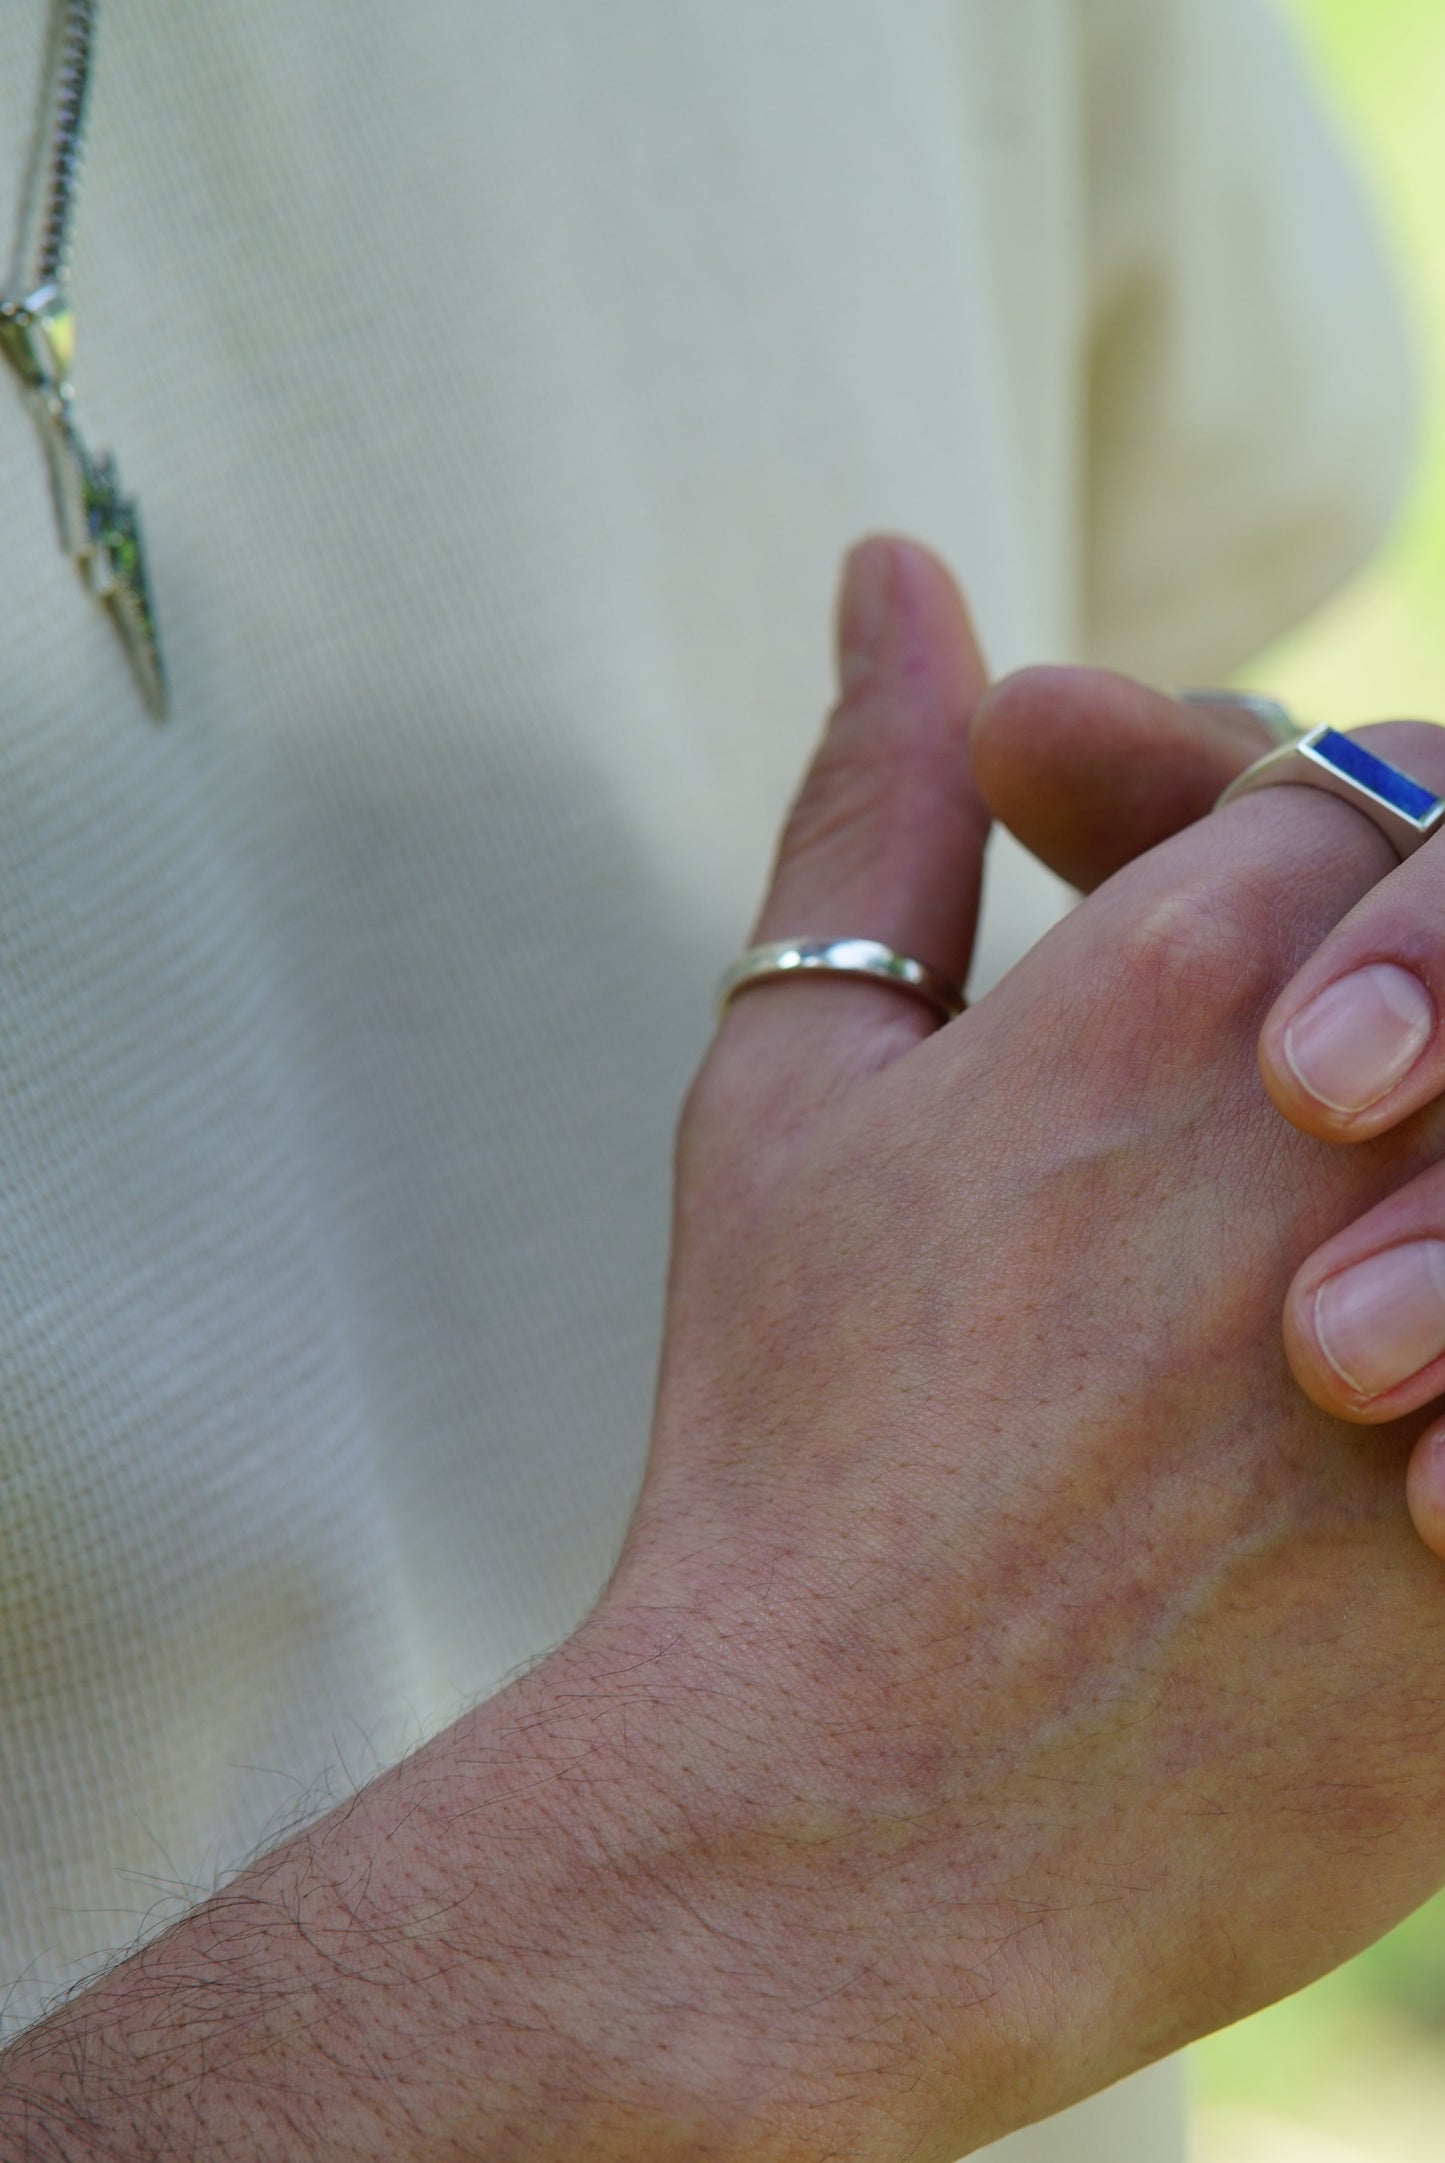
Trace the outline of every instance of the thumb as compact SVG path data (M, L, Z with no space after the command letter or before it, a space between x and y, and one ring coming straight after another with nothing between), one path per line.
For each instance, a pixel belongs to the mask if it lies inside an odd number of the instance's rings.
M969 727L987 676L963 601L943 563L918 544L881 535L862 542L847 558L836 624L840 696L783 832L767 897L752 942L853 937L875 940L962 983L973 945L988 817L970 773ZM749 1061L762 1083L815 1101L842 1080L884 1064L939 1027L931 1009L891 986L825 975L793 976L752 984L735 998L720 1033L716 1057Z

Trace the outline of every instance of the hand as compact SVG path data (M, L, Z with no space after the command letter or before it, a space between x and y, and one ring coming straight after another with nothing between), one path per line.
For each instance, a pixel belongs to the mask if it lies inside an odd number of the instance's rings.
M1439 932L1445 898L1445 859L1434 841L1388 872L1296 974L1267 1015L1260 1039L1260 1069L1275 1104L1298 1129L1333 1142L1364 1143L1431 1125L1426 1111L1445 1089L1445 1035L1440 1026L1445 957ZM1434 1161L1308 1257L1290 1287L1284 1316L1291 1367L1314 1401L1344 1417L1374 1426L1414 1412L1445 1395L1445 1168ZM1445 1556L1445 1423L1437 1419L1417 1441L1406 1485L1411 1514L1428 1547ZM1369 732L1382 744L1394 731Z
M1278 986L1386 868L1381 837L1346 807L1297 790L1245 801L1119 873L961 1022L940 1033L892 994L845 983L771 984L735 1004L692 1099L682 1138L674 1283L654 1460L631 1545L603 1614L658 1630L648 1686L698 1707L690 1734L718 1798L698 1813L715 1876L678 1889L678 1933L726 1951L709 2014L785 2097L846 2092L851 2116L816 2106L816 2152L949 2156L1307 1980L1395 1920L1441 1877L1445 1601L1410 1539L1397 1484L1408 1427L1362 1442L1299 1398L1280 1357L1277 1314L1293 1270L1318 1242L1434 1156L1428 1121L1393 1146L1344 1154L1279 1127L1258 1085L1253 1040ZM854 678L793 822L758 936L867 932L952 971L967 955L981 818L960 773L966 685L979 677L936 575L911 558L892 639ZM1429 775L1434 738L1394 751Z
M1026 672L985 701L975 722L975 746L989 800L1039 854L1080 884L1094 885L1119 863L1203 814L1233 773L1268 746L1245 716L1222 710L1203 714L1118 677L1080 670ZM1283 988L1264 1021L1258 1046L1261 1077L1278 1110L1301 1132L1338 1144L1372 1141L1415 1119L1445 1091L1445 944L1436 928L1445 917L1445 855L1437 839L1400 866L1382 845L1382 877ZM1315 1403L1343 1418L1374 1426L1420 1410L1445 1394L1445 1166L1435 1163L1319 1247L1298 1270L1285 1300L1284 1331L1290 1366ZM1426 1545L1445 1557L1445 1420L1435 1419L1412 1452L1406 1486L1411 1513ZM1422 739L1422 769L1440 769L1441 730Z
M1432 1157L1431 1119L1348 1152L1283 1127L1260 1095L1251 1046L1276 988L1380 875L1378 836L1345 807L1281 789L1189 830L1118 874L961 1021L942 1031L895 993L831 980L758 987L736 1002L696 1085L680 1134L677 1233L654 1453L628 1547L603 1601L571 1642L0 2055L0 2158L286 2158L776 2162L943 2163L1302 1983L1390 1924L1445 1876L1444 1594L1399 1505L1398 1463L1411 1423L1364 1437L1303 1399L1281 1360L1275 1315L1297 1262ZM966 751L983 672L946 575L919 551L875 544L855 558L843 615L845 694L790 826L759 934L868 932L961 976L966 966L986 821Z

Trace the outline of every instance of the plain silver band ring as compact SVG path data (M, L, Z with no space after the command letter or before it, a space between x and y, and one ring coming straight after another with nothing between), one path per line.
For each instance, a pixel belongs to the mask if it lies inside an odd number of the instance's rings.
M1244 771L1218 797L1216 809L1257 790L1277 785L1311 786L1348 803L1368 817L1390 843L1402 861L1429 840L1445 819L1445 800L1353 738L1326 726L1311 731L1293 744L1267 754Z
M870 939L849 938L829 940L796 939L757 946L746 951L725 971L718 985L717 1006L720 1017L737 994L756 984L794 975L826 973L886 984L930 1005L946 1023L963 1012L965 1003L962 990L936 970Z

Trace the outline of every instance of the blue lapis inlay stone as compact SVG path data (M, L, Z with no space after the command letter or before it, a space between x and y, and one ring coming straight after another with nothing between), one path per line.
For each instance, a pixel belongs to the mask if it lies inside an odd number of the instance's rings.
M1364 788L1405 817L1421 823L1441 808L1441 800L1419 783L1338 731L1326 728L1313 739L1308 752L1344 778Z

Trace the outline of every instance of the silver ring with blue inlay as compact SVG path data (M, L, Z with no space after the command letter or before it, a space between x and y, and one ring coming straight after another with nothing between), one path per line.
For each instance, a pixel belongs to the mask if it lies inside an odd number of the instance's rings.
M1445 803L1432 790L1369 750L1359 740L1328 727L1320 727L1263 757L1237 777L1217 799L1216 809L1250 792L1277 785L1303 785L1319 789L1348 803L1366 815L1387 838L1402 861L1435 833L1445 818Z

